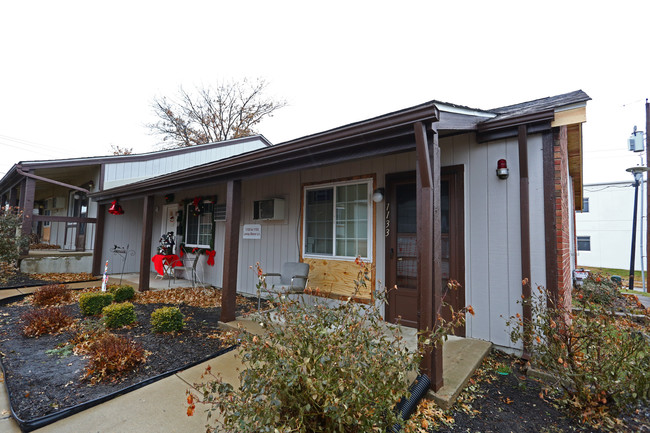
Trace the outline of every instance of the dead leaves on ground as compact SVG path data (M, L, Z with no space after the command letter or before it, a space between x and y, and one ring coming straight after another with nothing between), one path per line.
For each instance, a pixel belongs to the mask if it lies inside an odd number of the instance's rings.
M29 274L31 278L40 280L56 282L75 282L92 281L100 279L89 273L32 273Z

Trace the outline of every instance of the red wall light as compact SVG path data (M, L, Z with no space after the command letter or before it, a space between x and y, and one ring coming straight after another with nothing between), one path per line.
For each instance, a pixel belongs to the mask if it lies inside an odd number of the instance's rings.
M505 159L501 159L497 161L497 166L496 173L498 178L501 179L507 179L509 175L509 170L507 166L507 163Z

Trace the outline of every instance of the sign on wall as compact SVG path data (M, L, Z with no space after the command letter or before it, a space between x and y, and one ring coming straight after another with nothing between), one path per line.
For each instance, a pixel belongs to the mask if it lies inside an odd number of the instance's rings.
M261 239L261 225L259 224L245 224L243 227L243 239Z

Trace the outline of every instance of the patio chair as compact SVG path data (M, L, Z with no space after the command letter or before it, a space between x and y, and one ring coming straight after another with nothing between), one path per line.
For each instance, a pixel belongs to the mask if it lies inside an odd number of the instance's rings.
M176 266L171 267L173 275L174 282L176 282L177 276L176 271L182 271L184 279L188 279L188 275L192 283L193 289L200 281L202 285L201 280L197 271L197 267L199 266L199 260L202 254L195 254L194 258L187 255L180 259L180 263L176 262Z
M309 264L297 262L286 262L282 265L282 269L281 273L270 273L262 274L266 277L280 277L280 285L273 285L274 289L283 294L294 294L303 293L307 285L309 270ZM260 309L261 303L261 288L258 292L258 310Z

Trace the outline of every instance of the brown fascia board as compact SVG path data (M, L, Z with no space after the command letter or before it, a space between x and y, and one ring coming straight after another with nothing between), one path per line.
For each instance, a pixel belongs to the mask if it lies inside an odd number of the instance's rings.
M479 133L489 132L502 129L517 127L521 125L554 121L555 113L555 109L518 116L499 120L499 119L483 122L477 125L477 129Z
M258 167L271 167L275 164L282 164L287 168L290 161L298 161L299 165L294 165L290 169L300 169L306 160L314 160L320 152L345 151L346 147L351 149L370 145L380 141L414 134L412 124L418 121L434 123L439 120L440 112L432 102L418 106L304 137L279 144L266 149L254 151L165 175L91 194L90 197L99 202L105 202L115 198L125 199L134 198L165 189L194 186L199 178L204 182L209 179L222 179L253 172ZM340 154L343 159L345 154Z

